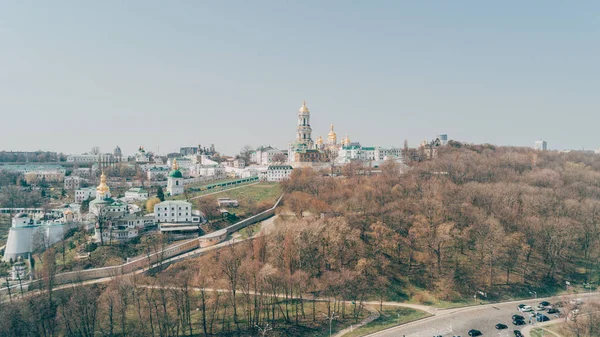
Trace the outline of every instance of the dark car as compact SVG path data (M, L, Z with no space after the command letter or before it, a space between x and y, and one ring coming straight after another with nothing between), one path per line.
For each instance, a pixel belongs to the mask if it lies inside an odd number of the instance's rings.
M480 336L483 334L478 330L473 329L468 331L468 335L472 337L476 336Z
M513 324L516 325L524 325L526 324L524 320L520 319L516 319L518 320L513 320Z
M517 330L514 330L515 337L523 337L523 333L522 335L521 331Z
M547 301L543 301L539 303L539 305L545 307L550 305L551 303Z
M521 309L527 305L523 304L519 304L517 308L520 310Z
M497 325L496 323L495 328L499 330L507 329L508 327L507 325L500 323L498 324Z
M515 320L524 320L524 317L520 315L513 315L512 318L513 322Z
M552 308L548 309L547 313L550 314L560 313L559 312L559 310L555 308Z
M538 315L536 318L537 321L539 322L543 322L551 320L546 316L544 315Z

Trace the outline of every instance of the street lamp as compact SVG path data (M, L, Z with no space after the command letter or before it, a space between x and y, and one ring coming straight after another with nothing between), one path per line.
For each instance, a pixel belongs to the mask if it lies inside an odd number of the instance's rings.
M323 314L329 321L330 332L329 335L331 337L332 335L332 322L335 318L336 319L340 317L334 312L332 312L331 315L328 315L324 313Z

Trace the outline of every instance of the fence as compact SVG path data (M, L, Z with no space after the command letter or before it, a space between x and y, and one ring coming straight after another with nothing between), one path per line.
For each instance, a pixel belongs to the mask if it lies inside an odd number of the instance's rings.
M166 260L197 249L214 245L226 239L228 235L218 236L220 240L214 240L215 236L211 233L197 238L192 239L166 247L159 251L150 254L146 256L142 256L121 265L83 270L56 274L54 278L54 285L59 285L90 280L117 276L130 273L157 264L161 264ZM222 230L229 234L233 233L250 225L264 220L274 215L275 211L284 196L282 194L271 209L266 210L247 219L242 220ZM23 289L39 289L42 284L42 279L28 282L22 284ZM17 284L10 287L12 293L20 292L20 285ZM8 288L0 288L0 295L4 295L8 294Z

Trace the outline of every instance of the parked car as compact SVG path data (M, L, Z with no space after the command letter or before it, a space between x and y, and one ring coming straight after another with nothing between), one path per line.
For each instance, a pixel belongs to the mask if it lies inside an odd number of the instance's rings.
M553 308L549 308L551 309L548 309L547 313L550 314L555 314L560 312L559 309Z
M521 325L525 325L526 323L523 319L519 319L517 320L513 320L513 324L518 326Z
M524 318L523 316L519 315L512 315L512 319L513 321L516 320L523 320Z
M525 304L519 304L517 307L520 312L522 308L526 306Z
M526 305L520 308L521 313L522 312L529 312L533 311L533 308L531 306L527 305Z
M539 303L540 306L547 307L551 305L551 303L547 301L543 301Z
M515 337L523 337L523 333L522 335L521 331L517 330L514 330Z
M468 335L472 337L477 336L481 336L482 334L479 330L471 329L473 330L469 330Z
M538 305L537 307L536 305L535 311L544 311L547 309L543 306Z
M499 330L507 329L508 327L507 325L500 323L498 324L497 325L496 323L495 328Z
M539 315L537 315L536 320L539 322L543 322L551 320L546 316L541 314Z

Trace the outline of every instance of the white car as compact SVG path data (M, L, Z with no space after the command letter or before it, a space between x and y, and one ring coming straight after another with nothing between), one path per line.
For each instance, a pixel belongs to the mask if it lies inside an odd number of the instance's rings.
M534 309L537 311L544 311L547 309L543 306L539 306L539 305Z
M525 307L520 308L520 311L523 312L529 312L533 311L533 308L531 306L527 305L523 306Z

